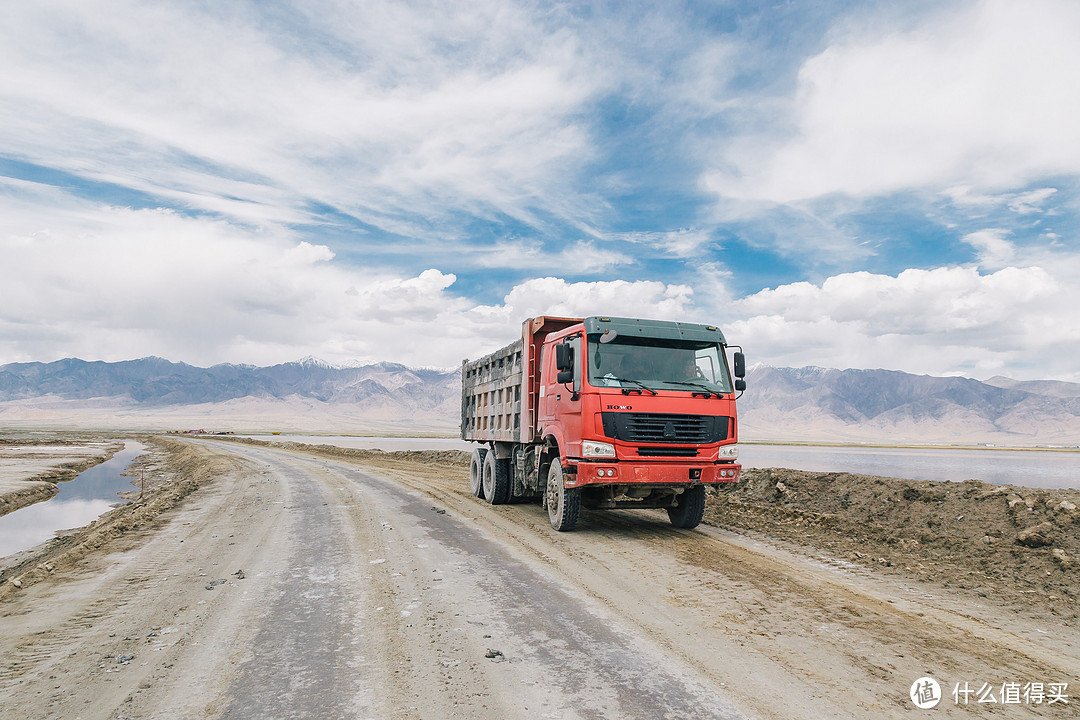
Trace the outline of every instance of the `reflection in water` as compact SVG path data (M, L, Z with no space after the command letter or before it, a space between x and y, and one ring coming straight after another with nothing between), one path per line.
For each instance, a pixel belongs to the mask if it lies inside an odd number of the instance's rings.
M108 511L114 501L76 499L63 502L54 498L19 510L0 518L0 556L5 556L27 549L52 538L57 530L81 527Z
M112 505L123 501L116 493L134 490L132 481L136 479L122 475L135 457L145 452L145 448L141 443L127 442L124 449L105 462L85 471L72 480L59 483L59 492L52 499L22 508L0 518L0 557L26 550L53 537L56 531L80 527L96 519L109 510Z

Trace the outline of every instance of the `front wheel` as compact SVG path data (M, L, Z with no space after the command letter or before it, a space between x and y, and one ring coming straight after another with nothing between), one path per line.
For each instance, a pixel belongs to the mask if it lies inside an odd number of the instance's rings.
M548 472L545 498L551 525L556 530L562 532L572 531L576 526L580 513L580 490L576 488L565 488L564 475L560 461L556 458L551 464Z
M691 529L698 526L703 518L705 506L705 487L701 484L688 489L678 496L676 506L670 507L667 510L671 524L677 528Z

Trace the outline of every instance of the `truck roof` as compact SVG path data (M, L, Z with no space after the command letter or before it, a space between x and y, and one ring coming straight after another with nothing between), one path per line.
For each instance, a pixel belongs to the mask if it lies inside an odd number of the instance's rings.
M591 316L584 319L585 330L587 335L603 333L613 329L617 334L632 337L645 337L663 339L678 339L696 341L716 342L726 344L723 334L716 326L702 324L604 316Z

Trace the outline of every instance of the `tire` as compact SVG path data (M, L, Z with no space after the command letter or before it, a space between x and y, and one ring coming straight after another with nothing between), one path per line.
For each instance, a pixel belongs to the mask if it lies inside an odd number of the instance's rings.
M482 483L484 496L491 505L506 504L509 494L509 459L497 459L493 452L488 452L483 463L483 479Z
M559 460L555 459L551 464L548 472L545 497L550 523L555 530L562 532L568 532L574 530L579 519L581 502L580 490L576 488L566 488L564 482L564 474Z
M484 462L485 458L488 453L488 449L480 447L473 450L470 460L469 481L469 485L470 493L476 497L483 498L483 486L482 482Z
M705 488L702 484L689 488L677 497L677 506L667 508L668 515L672 525L677 528L690 529L697 527L702 522L705 506Z

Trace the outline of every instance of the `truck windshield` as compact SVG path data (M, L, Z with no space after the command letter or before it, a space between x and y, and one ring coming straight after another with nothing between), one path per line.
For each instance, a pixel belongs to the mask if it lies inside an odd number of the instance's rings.
M663 390L681 390L692 392L697 388L714 393L733 393L729 372L720 347L715 343L620 336L608 343L600 344L595 337L589 337L587 362L589 383L596 387L608 387Z

